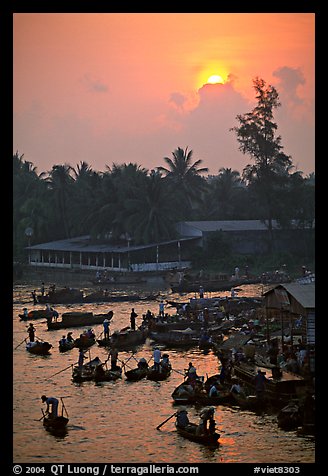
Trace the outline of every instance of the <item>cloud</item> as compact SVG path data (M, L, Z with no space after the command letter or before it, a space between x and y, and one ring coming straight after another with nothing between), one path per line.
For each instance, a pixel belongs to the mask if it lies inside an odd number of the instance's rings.
M90 74L86 73L83 78L82 82L86 87L88 91L99 93L104 93L108 92L109 88L108 87L105 83L98 79L95 79L90 76Z

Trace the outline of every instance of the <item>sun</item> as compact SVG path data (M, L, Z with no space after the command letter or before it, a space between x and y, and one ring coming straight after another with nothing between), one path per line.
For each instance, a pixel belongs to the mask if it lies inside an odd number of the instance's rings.
M222 76L218 75L211 75L207 80L207 84L223 84L224 82Z

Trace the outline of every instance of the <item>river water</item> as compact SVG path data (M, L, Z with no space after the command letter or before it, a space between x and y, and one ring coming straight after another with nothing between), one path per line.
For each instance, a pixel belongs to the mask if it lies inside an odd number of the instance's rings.
M123 378L116 381L97 384L90 382L78 384L72 382L70 364L76 363L78 356L78 348L61 354L58 349L58 341L66 330L48 331L45 320L33 320L37 336L53 345L50 356L38 356L27 353L24 343L16 348L27 335L26 330L28 324L17 317L24 307L42 309L43 305L32 306L31 292L36 285L22 284L14 287L13 300L13 463L181 463L313 463L315 459L315 442L313 437L301 436L295 431L284 431L278 428L275 415L264 414L260 415L234 407L217 406L215 416L218 430L221 435L219 448L213 449L184 439L175 432L174 417L157 431L156 427L176 411L171 395L173 389L183 381L181 374L191 360L196 367L199 375L209 376L219 372L220 364L218 358L210 352L206 354L197 349L168 351L174 371L166 381L156 382L145 380L130 383ZM157 300L132 302L62 305L55 306L59 314L69 310L84 310L101 313L113 309L114 315L111 324L111 331L127 326L132 306L140 317L149 309L157 315L159 296ZM69 417L68 430L65 436L54 436L45 430L40 420L44 406L40 398L42 394L63 398ZM135 358L145 357L148 361L152 355L152 344L148 339L145 344L135 349ZM107 357L107 350L97 344L90 348L90 358L99 357L103 362ZM192 295L182 296L171 294L169 290L161 289L163 299L187 301ZM260 294L260 287L242 286L239 295L255 296ZM194 406L188 406L189 420L198 422L200 409ZM122 293L126 294L130 291L150 294L149 290L126 287ZM125 361L132 355L132 351L121 351L118 358ZM77 337L84 328L72 328L73 336ZM93 327L98 337L103 329L101 324ZM174 314L175 308L167 307L166 312ZM133 368L136 363L132 357L129 362ZM86 289L86 294L95 289ZM229 293L219 293L223 296Z

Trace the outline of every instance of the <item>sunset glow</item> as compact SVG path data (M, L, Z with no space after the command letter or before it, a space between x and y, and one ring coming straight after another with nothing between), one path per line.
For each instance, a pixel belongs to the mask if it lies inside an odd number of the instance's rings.
M223 78L219 75L213 75L208 78L207 83L212 84L224 83L224 82Z
M235 138L228 130L235 125L236 116L247 112L254 101L253 79L258 76L277 88L282 106L277 113L278 128L285 151L306 174L314 171L314 13L159 13L14 13L13 74L13 153L22 154L42 172L51 169L52 164L69 162L72 166L83 160L98 171L115 161L134 162L152 170L176 148L189 146L213 174L221 167L229 166L240 171L246 164Z

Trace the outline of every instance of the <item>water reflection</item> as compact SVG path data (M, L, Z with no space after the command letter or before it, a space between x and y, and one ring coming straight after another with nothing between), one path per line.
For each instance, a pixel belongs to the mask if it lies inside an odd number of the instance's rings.
M195 364L199 375L212 375L219 371L220 362L212 352L205 353L195 348L181 351L169 349L170 360L174 369L167 380L159 382L148 380L129 382L124 378L114 381L95 384L94 382L73 383L71 368L78 360L78 348L64 353L59 353L58 344L63 331L47 331L46 320L35 320L36 334L53 344L50 356L40 356L29 354L23 345L13 351L14 362L13 383L14 398L13 407L14 430L13 439L15 463L49 462L54 463L100 463L104 462L153 463L225 463L236 462L289 463L314 462L314 439L302 437L295 432L284 432L278 428L274 415L258 415L249 411L242 411L236 407L220 406L216 408L216 419L218 431L221 435L219 448L209 448L185 439L176 433L173 419L167 422L159 431L156 426L170 416L176 410L170 393L184 380L182 375L190 360ZM134 307L138 315L142 316L148 309L157 314L158 301L131 303L127 302L95 304L56 305L56 309L61 314L69 309L90 311L100 313L112 309L114 314L111 324L111 332L129 325L130 308ZM66 397L65 403L70 419L66 435L53 435L46 431L41 421L36 421L40 416L40 398L42 394L59 397ZM18 315L26 304L32 309L31 294L33 287L27 285L15 287L13 313L13 350L26 336L26 322L19 320ZM132 354L137 359L144 356L148 361L152 356L152 342L148 338L145 344L131 351L121 351L118 357L125 362ZM98 356L104 362L108 356L108 350L96 345L90 348L90 359ZM190 405L188 409L190 421L198 421L200 408ZM169 299L187 301L187 296L171 295ZM103 330L101 324L93 327L98 336ZM73 334L78 335L84 328L73 328ZM248 288L244 294L252 295L255 291ZM132 357L129 363L133 368L135 363ZM174 309L167 308L167 312L174 313Z

